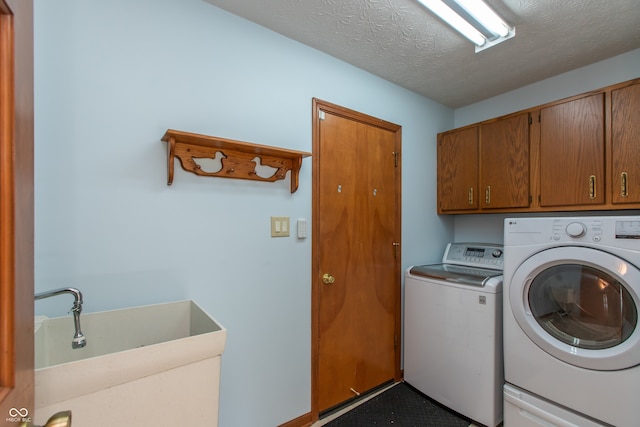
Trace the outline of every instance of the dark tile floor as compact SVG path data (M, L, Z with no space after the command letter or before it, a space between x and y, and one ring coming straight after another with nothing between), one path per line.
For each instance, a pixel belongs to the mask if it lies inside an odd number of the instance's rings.
M391 425L398 427L474 427L469 421L435 403L410 386L404 383L397 383L385 388L334 413L323 418L311 427L318 427L322 426L331 427L358 427Z

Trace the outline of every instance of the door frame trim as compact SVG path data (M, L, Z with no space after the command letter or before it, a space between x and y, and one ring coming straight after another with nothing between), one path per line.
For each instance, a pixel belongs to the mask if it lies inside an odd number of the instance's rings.
M11 407L26 408L31 415L34 410L33 336L34 290L34 115L33 0L0 0L0 105L0 191L2 195L0 204L0 417L6 417Z
M311 315L311 415L312 421L317 421L319 417L319 312L318 304L321 278L319 259L321 242L314 236L319 236L320 230L319 192L320 186L320 131L319 127L320 113L322 111L394 132L396 140L397 158L401 159L401 126L315 98L312 98L312 105L312 237L312 253L311 284L312 288ZM401 366L401 263L402 256L400 244L395 265L395 275L397 279L394 312L395 323L394 328L397 341L394 352L395 376L394 380L398 382L402 379ZM398 220L395 231L400 243L401 236L401 163L398 160L396 179L396 187L398 191L396 203L396 216Z

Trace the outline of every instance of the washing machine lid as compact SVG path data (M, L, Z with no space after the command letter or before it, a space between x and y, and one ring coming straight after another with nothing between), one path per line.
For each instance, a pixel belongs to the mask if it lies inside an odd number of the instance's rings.
M634 265L615 255L598 249L585 247L562 246L544 250L531 256L517 267L512 277L506 279L510 306L517 323L528 338L544 351L562 361L575 366L596 370L617 370L630 368L640 364L640 270Z
M475 267L464 266L452 264L432 264L428 265L415 266L410 269L410 274L459 284L464 284L473 286L484 287L491 278L497 277L502 275L502 271Z

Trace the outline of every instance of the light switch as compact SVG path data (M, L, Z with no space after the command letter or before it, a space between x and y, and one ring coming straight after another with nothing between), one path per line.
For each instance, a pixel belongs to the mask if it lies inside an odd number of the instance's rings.
M289 228L290 217L275 217L271 216L271 237L287 237L290 235Z
M307 224L306 219L302 218L298 218L297 221L297 236L299 239L303 239L307 237Z

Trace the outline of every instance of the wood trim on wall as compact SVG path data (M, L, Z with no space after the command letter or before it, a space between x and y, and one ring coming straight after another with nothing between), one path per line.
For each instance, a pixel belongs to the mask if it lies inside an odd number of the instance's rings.
M292 420L282 424L278 427L306 427L310 426L313 422L311 413L307 413L305 414Z
M34 309L34 108L33 15L33 0L0 0L0 192L0 297L0 419L10 416L10 408L27 409L30 417L34 410L34 358L33 323Z
M6 3L0 0L0 399L6 396L15 385L14 370L14 361L15 357L14 348L14 284L15 280L13 244L15 239L14 234L14 184L13 180L14 170L13 158L14 144L13 140L14 128L14 38L13 17Z

